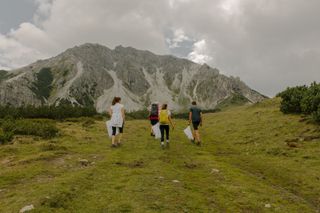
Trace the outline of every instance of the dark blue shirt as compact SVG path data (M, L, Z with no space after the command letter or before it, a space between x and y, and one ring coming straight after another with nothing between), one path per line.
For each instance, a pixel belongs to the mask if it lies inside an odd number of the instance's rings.
M192 122L200 122L201 120L201 112L202 112L200 108L196 106L191 106L190 111L192 114Z

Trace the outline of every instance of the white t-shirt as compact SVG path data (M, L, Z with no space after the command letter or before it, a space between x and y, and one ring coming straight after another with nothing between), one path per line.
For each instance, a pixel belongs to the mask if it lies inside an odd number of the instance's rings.
M111 125L114 127L122 127L123 125L123 119L121 110L125 107L121 104L117 103L115 105L111 106L112 113L111 120Z

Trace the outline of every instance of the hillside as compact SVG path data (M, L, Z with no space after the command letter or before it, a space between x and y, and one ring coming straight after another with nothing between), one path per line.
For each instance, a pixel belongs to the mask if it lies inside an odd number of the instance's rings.
M219 70L206 65L197 64L187 60L168 55L157 55L148 51L138 50L131 47L125 47L119 46L113 49L97 44L84 44L67 50L55 57L44 60L40 60L25 67L8 72L0 70L0 106L9 104L14 106L33 105L37 106L44 105L58 105L62 103L69 103L82 106L93 106L100 112L104 112L110 104L114 96L120 96L128 111L135 111L145 109L151 102L156 101L163 103L168 103L171 108L176 111L182 111L186 109L192 100L196 100L203 109L213 109L219 104L235 96L239 96L247 103L257 103L266 97L253 90L238 78L230 77L220 74Z
M24 206L33 204L36 212L291 212L318 212L320 208L320 172L319 168L320 158L320 127L306 121L299 116L282 114L279 110L279 99L272 99L250 106L241 106L217 113L205 115L204 127L201 131L204 143L201 148L190 143L181 132L187 121L175 120L177 127L172 133L170 150L161 150L158 142L149 136L148 121L128 121L126 124L123 147L111 150L109 141L106 137L103 121L97 121L91 125L87 125L82 121L57 123L62 135L50 140L21 136L14 139L14 144L0 146L0 212L17 212Z

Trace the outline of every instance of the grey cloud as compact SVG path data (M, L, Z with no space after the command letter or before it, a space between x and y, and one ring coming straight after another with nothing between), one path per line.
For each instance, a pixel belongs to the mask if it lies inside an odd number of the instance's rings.
M255 89L265 94L272 96L286 87L301 84L307 84L315 80L320 81L319 69L320 65L320 16L318 12L320 5L319 0L244 0L240 1L234 0L121 0L55 0L49 9L47 5L43 5L42 12L48 10L48 17L39 13L43 19L32 24L24 25L9 35L5 35L7 39L17 43L19 47L25 48L27 52L34 52L35 57L54 55L69 47L86 42L97 42L112 47L120 44L148 50L161 54L171 53L181 57L186 57L193 49L193 44L198 41L205 40L206 48L205 54L213 58L208 62L211 66L219 68L224 74L238 76ZM168 38L172 39L172 32L177 29L181 29L190 40L181 42L178 47L170 49L166 42ZM7 67L15 58L18 62L21 55L13 53L7 48L7 54L1 46L0 38L0 57L7 58ZM30 58L20 59L21 63L32 62ZM47 0L33 0L42 3L47 3ZM0 66L6 63L0 61Z

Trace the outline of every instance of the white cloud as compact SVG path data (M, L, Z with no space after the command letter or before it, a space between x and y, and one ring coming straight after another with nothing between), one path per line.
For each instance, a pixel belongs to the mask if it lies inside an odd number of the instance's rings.
M238 12L239 12L239 5L240 1L238 0L222 0L222 2L220 4L220 8L228 15L233 15Z
M22 23L17 29L13 29L8 33L2 36L3 41L0 45L0 50L2 58L0 62L0 67L16 68L42 58L55 55L70 47L89 42L102 44L112 48L118 45L131 46L141 49L147 49L156 53L163 54L169 54L168 49L163 32L164 30L164 21L161 17L161 13L168 7L168 3L162 2L152 4L147 0L133 0L129 2L122 0L93 0L89 1L85 0L34 0L38 6L37 12L34 16L34 23ZM16 51L8 50L3 43L15 43L15 49L21 48L21 52L29 52L32 50L33 54L24 55Z
M195 43L194 44L193 50L190 54L189 52L188 59L190 60L197 63L202 64L210 62L212 59L212 57L208 55L207 54L207 47L206 42L203 38L203 40L198 41Z
M41 25L41 21L44 19L49 17L51 13L52 3L53 5L53 0L33 0L38 7L36 13L35 13L33 18L35 23Z
M175 29L173 34L173 38L172 39L168 38L166 40L168 44L170 49L176 48L181 46L181 42L182 43L186 41L191 41L192 39L187 36L182 29Z
M7 70L12 68L13 67L19 67L27 64L34 60L36 58L42 58L43 54L40 52L32 48L23 45L14 39L0 34L0 69L4 69Z

